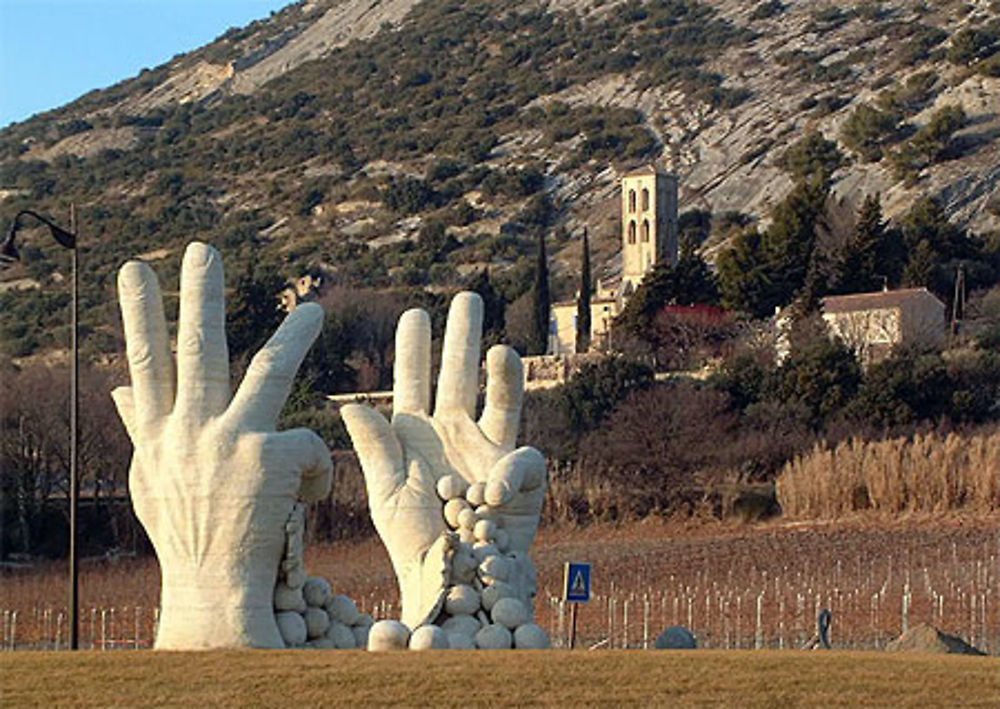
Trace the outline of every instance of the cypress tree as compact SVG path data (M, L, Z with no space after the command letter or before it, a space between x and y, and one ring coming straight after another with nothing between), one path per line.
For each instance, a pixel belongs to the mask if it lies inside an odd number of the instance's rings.
M577 305L576 342L576 353L586 353L590 346L591 322L591 281L589 243L587 227L584 227L583 236L583 247L581 270L581 279Z
M532 292L532 304L533 320L532 335L528 344L528 354L533 355L545 354L547 352L550 314L550 300L548 278L548 272L544 230L540 229L538 233L538 247L534 282Z

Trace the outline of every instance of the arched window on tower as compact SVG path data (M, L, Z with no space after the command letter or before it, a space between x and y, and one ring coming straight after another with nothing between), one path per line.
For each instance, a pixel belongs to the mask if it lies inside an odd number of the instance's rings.
M641 242L645 243L649 242L649 221L644 219L642 223L641 232Z
M642 188L642 210L645 211L649 210L650 206L649 205L649 190L646 188Z
M629 190L629 197L628 195L629 203L629 212L633 214L636 210L636 195L635 190Z
M629 222L628 229L628 244L636 244L636 222L633 220Z

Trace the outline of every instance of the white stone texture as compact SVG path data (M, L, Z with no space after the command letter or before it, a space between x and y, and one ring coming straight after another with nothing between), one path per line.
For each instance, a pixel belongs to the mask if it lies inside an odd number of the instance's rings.
M474 534L477 541L489 543L495 539L497 528L496 522L490 519L479 519L474 526Z
M446 326L434 408L431 412L431 328L429 315L420 309L404 312L397 325L392 418L389 422L372 408L361 404L348 404L340 410L362 465L373 522L388 551L399 582L403 622L414 628L429 622L438 616L451 579L451 558L459 541L471 541L467 528L455 535L449 532L437 486L439 479L456 474L469 484L465 499L477 507L489 503L490 518L509 535L509 548L527 553L536 534L547 483L546 462L536 449L516 446L525 383L520 357L508 346L495 346L486 354L486 401L481 415L474 419L479 388L483 304L478 294L463 292L453 298ZM521 575L518 596L529 602L536 592L529 575Z
M513 634L515 648L520 649L549 649L551 646L551 641L546 631L539 626L533 623L528 623L518 627Z
M409 648L413 650L447 649L450 647L448 637L443 629L435 625L425 625L416 629L410 637Z
M368 651L381 651L402 650L407 648L410 632L406 625L396 620L380 620L371 626L368 638Z
M323 314L320 306L306 303L292 312L251 363L236 395L231 392L225 318L222 258L214 248L196 241L186 248L180 278L176 370L158 282L150 266L138 261L127 262L119 271L118 286L131 384L112 393L134 448L128 483L134 507L154 546L161 566L161 606L155 648L175 650L250 647L283 647L287 644L274 611L274 595L282 559L287 553L286 525L298 500L317 500L329 492L332 468L328 447L317 435L304 429L277 432L276 422L302 360L321 329Z

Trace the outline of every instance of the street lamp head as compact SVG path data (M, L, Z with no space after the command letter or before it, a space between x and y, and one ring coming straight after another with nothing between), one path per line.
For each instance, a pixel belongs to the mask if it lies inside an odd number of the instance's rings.
M24 215L29 215L45 224L49 229L54 239L63 247L69 249L75 249L77 235L59 226L48 219L33 211L25 209L18 212L4 241L0 247L0 266L7 265L19 259L19 252L15 243L16 234L20 228L20 218Z
M0 266L4 266L19 260L19 253L15 244L15 238L17 227L16 219L0 248Z

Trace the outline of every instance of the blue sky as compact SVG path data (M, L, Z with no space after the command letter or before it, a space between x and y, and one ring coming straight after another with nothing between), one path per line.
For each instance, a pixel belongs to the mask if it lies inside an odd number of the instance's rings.
M65 104L95 88L103 88L136 75L142 69L158 66L177 54L202 46L234 26L242 27L288 5L291 0L0 0L0 128L33 115Z

